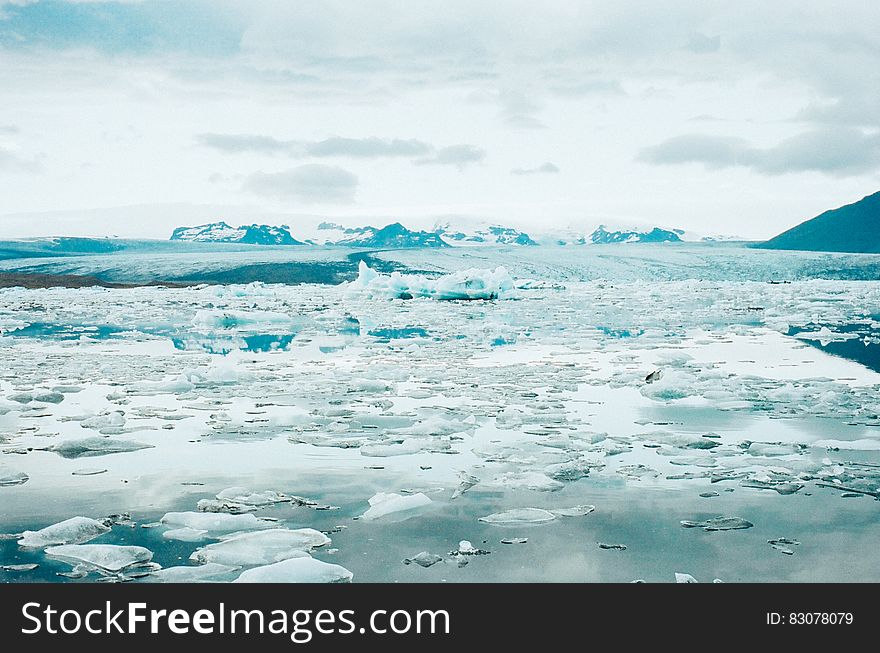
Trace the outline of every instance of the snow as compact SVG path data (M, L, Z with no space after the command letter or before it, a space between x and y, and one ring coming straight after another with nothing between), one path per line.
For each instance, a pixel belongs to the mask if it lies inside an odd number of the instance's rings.
M208 545L195 551L189 559L201 563L215 563L239 566L266 565L293 557L316 548L329 544L331 540L325 534L310 528L290 530L279 529L238 534L225 537L220 542Z
M326 563L312 558L306 554L302 556L293 558L272 564L258 567L244 571L233 583L331 583L350 582L353 577L352 572L339 565Z
M439 300L483 300L502 299L510 296L514 288L514 281L505 268L500 266L492 270L473 268L431 279L420 275L402 274L396 271L388 275L379 273L370 268L364 261L360 261L358 278L346 286L352 291L359 292L371 297L398 299L429 298Z
M18 542L19 546L30 548L43 548L48 546L64 544L79 544L90 541L112 530L102 522L87 517L77 516L46 527L37 531L24 531Z
M431 499L423 493L420 492L415 494L405 496L393 493L378 493L369 499L370 508L362 515L362 519L369 521L379 519L388 515L400 513L410 513L431 504Z

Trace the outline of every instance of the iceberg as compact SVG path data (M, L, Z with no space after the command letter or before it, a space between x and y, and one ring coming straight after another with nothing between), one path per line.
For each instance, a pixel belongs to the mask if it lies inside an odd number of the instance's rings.
M87 542L111 530L107 525L100 521L82 516L77 516L35 531L24 531L18 542L19 546L29 548L42 548L55 545L76 544Z
M333 583L350 582L353 577L352 572L339 565L326 563L312 558L307 554L272 564L258 567L244 571L233 583Z
M369 499L370 508L362 515L362 519L369 521L381 518L389 514L409 512L423 507L431 503L431 499L421 492L411 495L405 496L393 493L378 493Z
M318 531L310 528L292 530L277 529L230 535L217 542L198 549L190 556L190 560L201 563L215 563L238 566L266 565L297 556L314 548L323 546L331 542L330 538Z
M434 279L419 275L402 274L397 271L387 275L379 273L369 267L364 261L360 261L358 278L347 285L350 290L362 292L371 297L398 299L429 298L439 300L490 300L506 298L514 289L514 280L505 268L500 266L493 270L473 268L444 275Z

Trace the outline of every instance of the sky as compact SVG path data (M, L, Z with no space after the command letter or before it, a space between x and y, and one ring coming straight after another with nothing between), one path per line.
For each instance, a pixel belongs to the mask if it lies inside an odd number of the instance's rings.
M0 0L0 238L73 234L166 238L174 227L211 222L288 224L295 236L326 220L348 225L401 223L421 229L434 224L498 223L534 232L589 231L598 224L657 226L758 239L769 237L830 208L853 202L880 189L880 4L861 1L690 2L481 0L245 1L221 0Z

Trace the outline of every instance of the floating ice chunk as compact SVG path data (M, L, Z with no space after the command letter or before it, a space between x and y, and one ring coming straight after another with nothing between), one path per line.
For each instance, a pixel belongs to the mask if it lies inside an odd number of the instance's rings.
M80 468L73 471L71 475L78 476L90 476L99 475L107 472L108 470L105 468Z
M212 563L202 565L169 567L152 572L143 578L141 582L154 583L190 583L215 582L219 579L227 576L238 569L238 567Z
M699 583L692 575L684 573L675 572L675 581L680 584Z
M139 442L99 437L98 436L77 440L67 440L48 449L65 458L72 459L83 457L94 457L120 453L131 452L154 447L152 445Z
M804 340L814 340L819 342L822 348L833 342L841 342L860 337L855 333L840 333L831 331L826 325L814 332L802 332L795 335L796 338Z
M100 570L111 572L118 572L132 566L149 562L153 555L150 550L140 546L128 546L104 544L70 544L46 548L46 554L50 557L74 565L82 565Z
M429 452L448 451L452 448L449 442L428 438L409 438L400 443L393 443L387 444L383 443L369 444L362 445L360 448L361 455L369 457L390 457L415 454L423 452Z
M203 376L204 380L210 383L217 384L231 384L252 379L253 375L243 368L243 356L241 352L236 350L220 358L213 359Z
M817 441L813 443L814 447L839 450L864 451L880 451L880 440L870 439L862 439L850 441L846 441L833 439L826 439Z
M413 511L426 506L431 503L431 499L423 493L420 492L415 494L404 496L393 493L378 493L369 499L370 508L362 515L363 519L368 521L378 519L384 516L395 513L401 513Z
M611 544L607 543L599 542L598 547L605 550L626 550L627 546L623 544Z
M163 538L171 540L190 542L197 542L205 540L209 536L207 530L195 529L188 527L182 527L182 528L166 530L163 534Z
M309 528L292 530L278 529L237 534L225 537L220 542L208 545L197 550L190 556L190 560L202 563L215 563L242 566L265 565L284 560L330 543L331 539L319 531Z
M227 501L255 506L266 506L282 502L288 500L288 497L273 490L269 490L254 492L242 487L231 487L223 490L216 495L218 500Z
M770 544L772 548L786 555L793 555L795 551L789 547L800 545L799 541L786 538L779 538L768 540L768 544Z
M160 520L163 525L177 529L186 527L196 530L203 530L212 533L231 533L237 531L262 530L273 527L271 522L260 520L251 513L243 514L236 514L193 512L168 512Z
M516 537L512 538L506 538L500 540L502 544L510 545L515 544L524 544L528 542L528 538L524 537Z
M24 572L31 571L39 567L39 565L35 563L27 563L23 564L0 565L0 569L4 571L11 572Z
M443 561L442 557L436 554L432 554L426 551L423 551L410 558L404 559L404 564L408 565L413 563L426 568Z
M125 424L126 420L122 411L115 411L94 416L81 421L80 424L83 428L89 428L97 430L105 428L122 428Z
M587 515L595 510L595 506L591 505L580 505L569 508L552 509L550 512L556 516L565 517L574 517Z
M492 524L507 525L540 524L556 520L556 515L549 511L537 508L518 508L488 515L484 517L479 518L480 521Z
M19 546L30 548L41 548L49 546L67 544L82 544L112 530L101 521L81 516L77 516L35 531L24 531L18 542Z
M495 270L479 269L470 269L449 274L433 279L419 275L406 275L394 272L389 275L379 274L371 268L362 260L359 264L359 274L356 280L348 284L349 289L362 292L372 297L408 299L424 297L440 300L487 300L503 298L509 295L514 288L514 281L505 268L498 266Z
M0 465L0 487L20 485L26 483L29 479L28 474L11 468L5 465Z
M458 476L460 481L459 485L453 493L451 498L455 499L461 496L467 491L479 483L479 479L477 477L465 472L459 472Z
M449 552L449 556L469 556L486 555L490 554L490 551L477 548L469 540L463 540L459 542L458 549Z
M353 576L352 572L339 565L326 563L315 559L303 553L303 557L292 558L272 564L251 569L244 571L233 583L331 583L350 582Z
M561 489L565 486L562 482L555 480L539 472L525 471L527 472L510 472L499 475L492 481L496 485L517 489L524 488L537 491L556 491Z
M61 403L65 398L63 394L59 392L47 391L34 395L33 400L39 402L55 404Z
M690 521L684 520L680 522L683 527L688 528L701 528L707 531L718 531L747 529L753 527L754 524L744 519L736 517L717 517L702 521Z

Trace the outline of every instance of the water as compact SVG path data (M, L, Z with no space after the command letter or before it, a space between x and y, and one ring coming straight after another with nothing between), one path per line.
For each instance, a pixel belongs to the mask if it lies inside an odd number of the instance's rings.
M561 256L550 262L538 247L514 255L515 277L551 282L492 301L391 300L363 295L343 286L262 284L176 288L0 290L0 470L28 474L26 483L0 487L0 533L15 534L80 515L99 519L125 511L136 524L119 524L92 542L146 546L162 568L186 563L200 543L165 539L166 526L148 527L170 511L191 511L231 487L307 497L312 505L291 501L247 509L281 527L320 529L333 540L311 555L352 570L355 581L673 581L676 571L707 581L878 581L876 496L880 490L880 376L876 356L880 282L803 278L804 259L776 268L791 284L743 279L750 252L729 279L699 278L713 249L700 254L688 279L635 281L659 256L654 248L610 257L620 278L581 280L587 269ZM0 565L36 563L34 571L0 571L0 582L95 582L103 577L94 571L80 580L57 575L71 567L0 537ZM516 508L565 509L590 504L596 510L581 516L560 516L542 525L501 526L479 518ZM51 447L88 437L151 444L151 448L87 458L64 458ZM441 270L506 263L507 251L421 253L421 265ZM360 519L378 492L431 498L425 507L371 521ZM749 520L752 529L712 532L680 525L720 517ZM452 553L463 539L488 552L462 565ZM427 568L402 563L423 550L444 559ZM665 255L663 269L687 277L677 254ZM801 542L785 555L768 542L782 538ZM599 543L625 544L626 550L601 549ZM717 270L730 263L720 249Z

